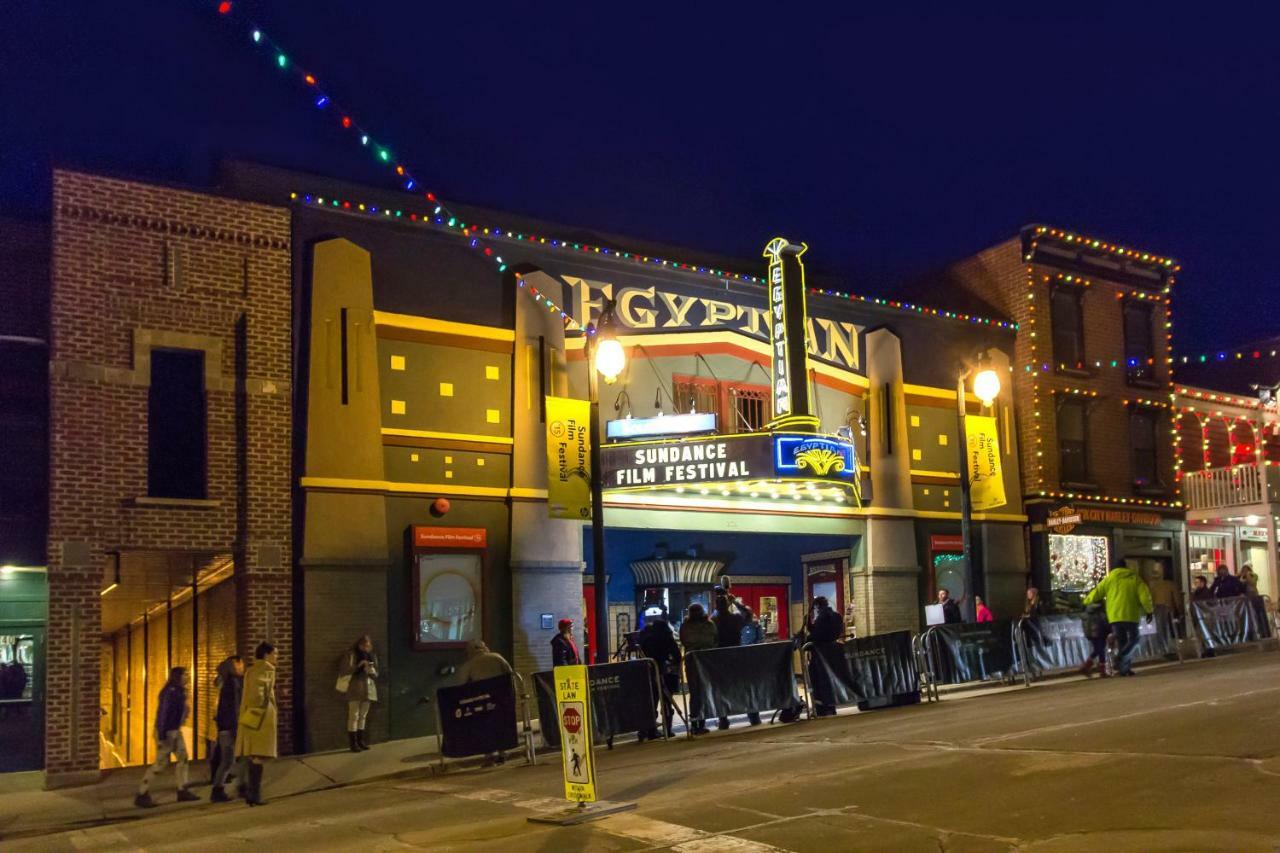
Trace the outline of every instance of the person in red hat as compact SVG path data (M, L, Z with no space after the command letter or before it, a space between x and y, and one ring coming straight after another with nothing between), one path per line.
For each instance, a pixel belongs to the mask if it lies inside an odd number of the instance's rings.
M558 633L551 641L553 657L553 666L577 665L581 663L581 657L572 635L573 629L573 620L564 618L558 621Z

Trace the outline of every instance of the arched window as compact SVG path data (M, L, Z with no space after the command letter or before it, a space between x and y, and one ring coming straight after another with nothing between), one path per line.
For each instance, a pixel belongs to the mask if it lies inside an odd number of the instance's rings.
M1251 423L1243 418L1237 418L1231 428L1231 441L1232 455L1231 464L1250 464L1256 462L1256 437Z
M1228 423L1224 418L1213 416L1207 416L1202 424L1204 435L1204 441L1208 443L1203 449L1203 453L1206 463L1206 467L1215 468L1226 467L1231 464L1232 456L1231 438Z
M1203 436L1200 418L1193 412L1184 412L1178 418L1176 424L1176 438L1181 466L1180 470L1184 474L1204 469Z

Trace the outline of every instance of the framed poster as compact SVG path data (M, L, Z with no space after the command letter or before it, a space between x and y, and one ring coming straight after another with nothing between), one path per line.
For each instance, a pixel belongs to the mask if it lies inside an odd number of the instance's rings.
M433 552L415 551L413 566L414 646L419 649L462 647L472 640L483 639L482 581L483 575L483 552L478 550L452 550Z

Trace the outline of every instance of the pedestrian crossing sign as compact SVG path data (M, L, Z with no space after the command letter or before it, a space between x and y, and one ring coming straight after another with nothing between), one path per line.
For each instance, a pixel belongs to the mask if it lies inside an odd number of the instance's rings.
M578 803L597 802L594 765L592 729L588 671L585 665L555 667L554 673L557 713L562 749L562 758L566 799Z

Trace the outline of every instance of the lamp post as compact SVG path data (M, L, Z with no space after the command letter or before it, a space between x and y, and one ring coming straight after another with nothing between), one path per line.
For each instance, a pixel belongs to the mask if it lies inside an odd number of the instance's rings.
M958 442L960 462L962 560L966 591L965 611L970 619L976 618L975 596L986 592L977 590L977 573L974 568L972 534L972 507L966 424L965 384L968 377L973 376L973 389L985 408L991 406L1001 390L999 375L988 365L986 355L980 352L976 360L976 366L962 364L958 372L957 387L957 408Z
M625 366L625 353L614 332L615 301L607 299L597 324L589 324L585 330L589 393L590 467L591 471L591 509L595 634L592 638L594 663L601 664L608 663L608 641L609 637L604 540L604 530L601 459L601 432L599 398L599 377L603 377L607 384L613 384Z

